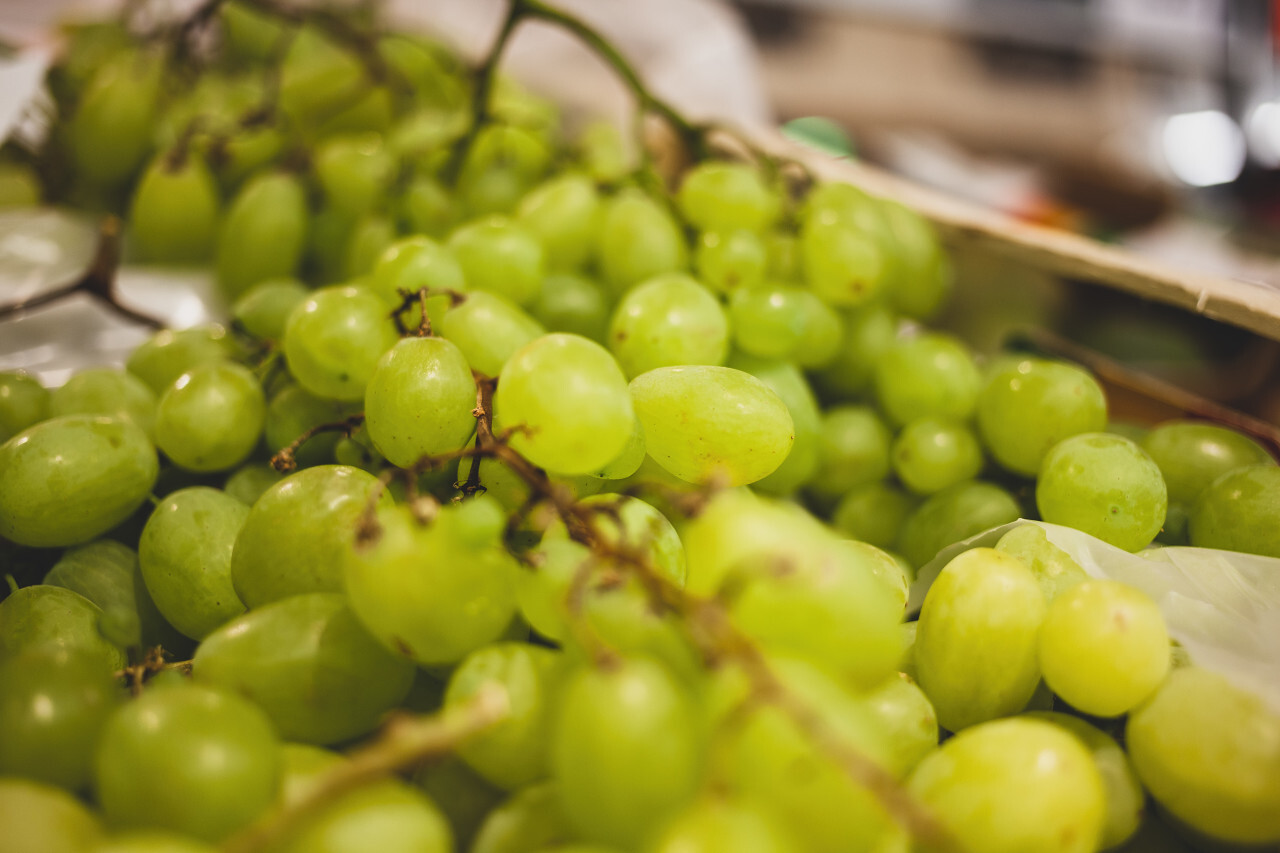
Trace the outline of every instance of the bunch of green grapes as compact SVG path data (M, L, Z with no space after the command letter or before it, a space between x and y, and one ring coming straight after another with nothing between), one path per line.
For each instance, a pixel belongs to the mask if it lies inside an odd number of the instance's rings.
M1064 853L1280 842L1280 715L1255 694L1175 652L1160 606L1131 586L1091 577L1032 524L946 562L913 619L906 608L915 573L951 543L1024 517L1068 525L1130 552L1158 540L1279 556L1280 468L1251 438L1206 423L1164 423L1136 441L1110 431L1102 387L1081 367L1025 355L984 363L958 338L926 328L951 288L947 254L930 224L910 209L837 182L797 190L774 165L711 157L668 177L606 124L566 133L554 105L465 65L438 43L358 18L286 14L269 2L229 0L207 21L208 45L183 28L141 44L115 23L79 29L49 83L63 114L44 153L65 182L44 185L16 159L0 169L0 204L48 200L114 210L125 218L125 256L140 263L209 265L231 307L229 324L157 332L121 366L85 369L55 390L20 372L0 373L0 559L11 581L0 605L0 824L13 851L471 851L475 853L837 853L924 849Z

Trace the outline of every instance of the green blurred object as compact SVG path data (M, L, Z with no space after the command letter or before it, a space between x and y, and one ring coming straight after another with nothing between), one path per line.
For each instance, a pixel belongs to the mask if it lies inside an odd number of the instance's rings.
M810 116L795 119L784 124L781 129L782 134L789 139L837 158L853 157L855 152L853 143L846 131L838 124L830 119L818 116Z

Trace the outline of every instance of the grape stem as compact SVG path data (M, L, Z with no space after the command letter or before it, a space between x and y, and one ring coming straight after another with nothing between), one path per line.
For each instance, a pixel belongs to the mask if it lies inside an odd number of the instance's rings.
M314 426L306 431L287 446L271 457L270 464L275 470L282 473L288 473L296 468L296 453L306 442L315 436L323 433L340 432L349 438L353 432L363 424L365 419L364 413L360 413L349 417L341 421L325 423Z
M166 326L161 320L130 308L119 301L116 285L116 278L120 259L122 222L117 216L109 215L101 222L95 255L87 270L80 276L67 284L41 293L28 299L0 306L0 320L60 301L78 293L84 293L103 303L114 312L134 322L156 329Z
M376 739L349 754L348 760L318 777L314 785L298 799L272 812L234 837L223 846L224 853L255 853L268 848L286 833L343 795L365 784L388 776L399 770L451 752L460 744L500 722L511 713L508 693L495 683L488 683L466 702L431 715L400 714L390 718Z
M455 307L466 301L466 294L447 288L436 288L422 287L415 291L398 287L397 292L403 302L391 312L391 318L402 338L412 334L404 322L403 315L415 306L420 306L422 314L417 329L412 333L418 337L428 337L432 335L432 328L426 305L427 299L433 295L447 295L450 299L450 306Z

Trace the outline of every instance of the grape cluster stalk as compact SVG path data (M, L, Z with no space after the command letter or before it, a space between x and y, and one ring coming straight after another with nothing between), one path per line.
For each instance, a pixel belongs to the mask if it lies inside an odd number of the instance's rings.
M120 366L91 366L52 389L22 371L0 372L0 562L9 584L0 602L0 822L5 850L116 853L398 853L849 853L1086 853L1280 844L1280 715L1259 696L1181 648L1160 602L1136 586L1090 575L1052 534L1058 524L1156 563L1181 544L1280 558L1280 470L1252 421L1177 420L1149 428L1111 422L1104 388L1086 366L1019 350L986 357L930 326L952 289L948 253L931 224L907 207L813 175L725 127L691 122L649 89L621 52L585 22L542 0L510 0L492 47L473 69L435 40L386 28L374 7L300 9L275 0L207 0L177 22L132 3L123 19L69 28L66 54L47 79L58 115L47 140L0 147L0 207L65 204L101 215L99 253L83 277L0 315L24 313L81 292L151 326L113 290L119 263L208 266L231 307L230 323L158 330ZM627 86L636 107L632 132L567 116L500 72L511 38L530 20L560 27L594 50ZM939 558L951 544L996 528L984 546Z

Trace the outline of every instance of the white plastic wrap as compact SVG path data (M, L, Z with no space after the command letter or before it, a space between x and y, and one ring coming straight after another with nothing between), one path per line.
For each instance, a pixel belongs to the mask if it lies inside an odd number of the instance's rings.
M946 548L919 572L908 604L910 612L917 612L931 583L945 565L958 554L973 547L993 546L1006 532L1021 524L1034 524L1043 529L1049 541L1072 557L1091 577L1114 579L1142 590L1160 606L1172 638L1178 641L1196 664L1220 673L1237 685L1260 695L1276 713L1280 713L1280 559L1220 550L1186 547L1155 547L1134 555L1072 528L1036 521L1021 520L992 529Z

